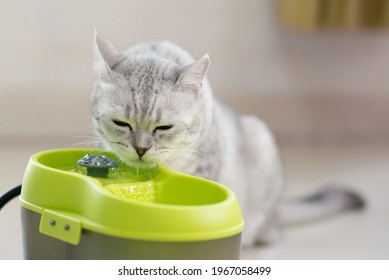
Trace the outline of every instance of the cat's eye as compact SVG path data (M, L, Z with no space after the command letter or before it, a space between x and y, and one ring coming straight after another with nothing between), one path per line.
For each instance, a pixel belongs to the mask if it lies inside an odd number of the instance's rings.
M117 120L112 120L115 125L122 127L129 127L130 130L132 130L132 128L129 123Z
M163 130L163 131L171 129L173 126L174 125L162 125L164 126L159 126L154 129L154 133L158 130Z

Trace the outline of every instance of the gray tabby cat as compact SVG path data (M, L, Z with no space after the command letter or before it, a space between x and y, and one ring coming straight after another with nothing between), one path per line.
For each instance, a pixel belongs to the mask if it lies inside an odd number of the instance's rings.
M91 100L94 127L103 147L116 153L122 161L130 165L145 166L156 163L163 163L179 171L216 181L232 189L239 199L245 221L245 227L242 242L245 247L258 243L269 243L277 239L280 224L305 221L348 209L362 207L363 203L359 197L345 190L333 188L327 188L310 197L296 201L281 202L284 185L282 168L276 144L271 133L264 122L255 117L239 115L213 97L206 75L210 61L209 55L205 55L196 62L185 50L170 42L153 42L138 44L120 53L110 42L96 33L95 39L96 69L98 77L94 84Z

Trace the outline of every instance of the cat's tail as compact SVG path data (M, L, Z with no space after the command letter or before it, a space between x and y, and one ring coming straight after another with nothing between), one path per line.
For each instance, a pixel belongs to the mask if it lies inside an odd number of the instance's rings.
M304 223L317 221L324 218L346 211L363 209L366 205L365 199L361 195L347 187L333 184L325 186L321 189L313 194L303 197L286 199L282 201L279 210L279 221L281 226L287 226Z

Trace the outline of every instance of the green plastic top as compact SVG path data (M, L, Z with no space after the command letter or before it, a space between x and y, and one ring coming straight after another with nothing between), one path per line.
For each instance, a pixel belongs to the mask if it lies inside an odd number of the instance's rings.
M163 165L158 165L153 178L146 179L141 176L133 178L104 178L92 177L77 173L71 172L78 160L82 158L87 154L103 154L115 159L115 155L107 151L86 149L61 149L41 152L32 156L27 166L23 180L23 185L20 199L22 207L42 214L40 229L41 232L74 244L79 242L82 228L113 236L143 240L164 241L196 241L209 240L229 237L240 233L243 229L243 221L239 205L236 197L232 191L217 183L177 172ZM152 188L152 196L144 200L122 193L122 189L129 190L137 189L146 193L150 192ZM130 168L119 162L119 168L124 171ZM129 177L133 176L131 172L125 173ZM121 196L114 193L120 189Z

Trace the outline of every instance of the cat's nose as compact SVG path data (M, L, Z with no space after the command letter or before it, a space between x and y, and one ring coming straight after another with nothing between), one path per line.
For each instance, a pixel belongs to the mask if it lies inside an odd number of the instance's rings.
M148 149L149 148L145 148L135 147L136 153L137 153L139 157L141 157L145 154Z

